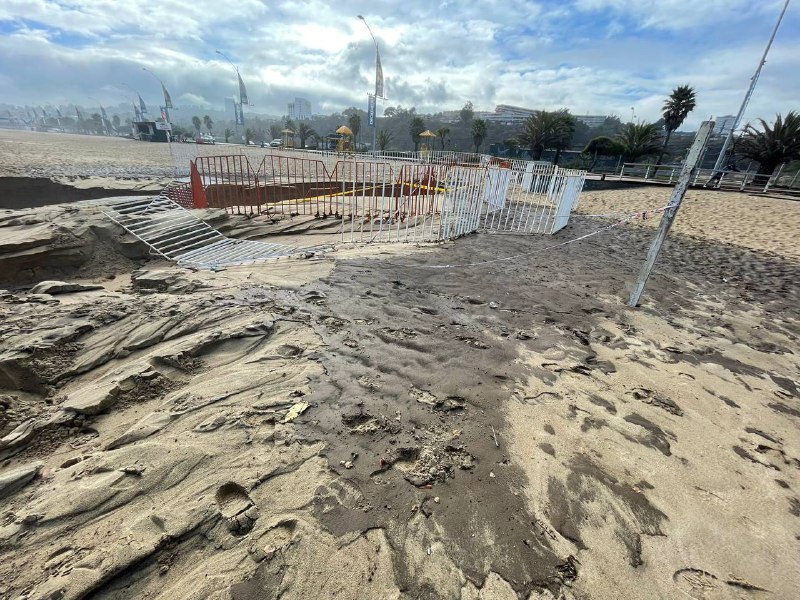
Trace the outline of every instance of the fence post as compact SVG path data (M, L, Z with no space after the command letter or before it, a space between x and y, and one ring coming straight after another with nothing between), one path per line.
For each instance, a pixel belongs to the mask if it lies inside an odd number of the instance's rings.
M772 184L777 182L781 175L786 163L781 163L780 168L779 166L778 172L768 179L763 191L767 192Z
M208 204L202 180L194 161L190 161L190 176L193 204L193 208L208 208Z
M652 165L648 164L645 175L645 180L648 180L649 178L651 166Z
M800 175L800 169L798 169L795 173L795 174L788 186L790 189L794 189L794 185L798 178L798 175Z
M702 152L710 136L714 126L714 121L704 121L700 127L688 154L677 183L670 198L669 206L664 213L658 230L649 250L645 261L635 284L628 303L629 307L636 307L644 290L648 278L662 247L686 192L690 182L695 172Z

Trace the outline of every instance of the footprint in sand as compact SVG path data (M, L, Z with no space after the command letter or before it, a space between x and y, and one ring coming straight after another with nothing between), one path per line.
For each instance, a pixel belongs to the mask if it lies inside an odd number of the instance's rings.
M228 482L219 487L216 493L216 502L220 513L225 521L230 532L235 534L243 535L249 532L260 514L246 490L240 485L234 482Z

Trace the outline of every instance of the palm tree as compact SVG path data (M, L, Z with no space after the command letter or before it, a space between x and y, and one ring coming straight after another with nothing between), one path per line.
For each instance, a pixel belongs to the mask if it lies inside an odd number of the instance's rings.
M745 157L759 162L759 168L757 172L756 182L766 183L778 165L800 158L800 114L790 110L784 118L778 113L771 128L763 119L759 119L763 132L748 124L745 128L737 145L737 152Z
M557 152L556 160L561 149L566 148L570 143L575 127L575 119L566 109L557 111L539 111L525 120L522 133L518 135L519 144L530 149L533 160L540 160L545 148L556 148Z
M554 133L553 139L550 145L556 152L553 160L553 164L558 165L561 152L569 147L575 132L576 125L576 121L575 117L571 115L567 109L558 110L558 125L557 129Z
M306 140L310 137L316 135L316 133L307 123L301 122L297 130L297 134L300 139L300 148L304 149L306 144Z
M233 132L230 128L226 128L224 132L224 134L225 142L228 143L230 138L233 134Z
M635 161L643 156L652 155L659 151L661 144L661 128L655 123L650 123L644 122L639 124L628 123L618 135L615 140L620 146L625 160L631 162Z
M450 128L445 126L441 127L435 132L438 138L440 139L441 149L444 150L445 146L445 139L451 132Z
M681 126L689 114L696 107L696 96L695 91L690 85L682 85L675 88L665 102L662 109L663 111L664 129L666 133L661 151L655 164L660 164L665 153L672 134L677 128Z
M202 122L199 116L193 116L192 118L192 122L194 127L197 131L198 135L200 133L202 125Z
M478 118L473 120L471 130L475 147L475 151L477 154L483 142L487 135L488 126L487 122L483 119Z
M411 137L414 144L414 150L415 152L419 150L419 145L420 141L419 136L425 129L425 124L423 119L419 116L415 116L410 120L409 127L409 132Z
M209 115L205 115L203 118L203 122L205 126L209 133L211 133L213 126L213 121Z
M392 138L392 133L384 129L378 132L376 138L377 144L381 151L385 151L388 146L391 142Z
M582 154L592 155L592 161L588 170L592 171L596 165L598 155L607 156L611 156L623 154L623 149L619 143L613 139L607 136L599 136L592 139L582 151Z
M348 122L348 126L351 130L353 134L353 140L356 141L357 140L361 125L361 118L359 114L355 112L349 115Z

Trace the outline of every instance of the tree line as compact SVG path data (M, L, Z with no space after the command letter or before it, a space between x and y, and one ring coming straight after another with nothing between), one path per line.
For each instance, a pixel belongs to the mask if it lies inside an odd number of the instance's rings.
M516 126L475 118L472 102L467 102L461 109L456 120L446 119L444 114L419 115L414 107L388 106L377 120L376 150L418 150L424 145L430 149L480 152L485 151L502 156L522 157L540 161L547 151L554 163L559 164L563 151L580 149L579 166L593 170L601 157L618 157L626 162L648 161L660 166L667 159L680 161L692 142L686 135L673 144L675 133L697 106L696 92L691 85L678 85L663 102L661 119L654 122L622 123L619 118L610 115L600 126L590 127L579 121L567 109L538 111ZM734 140L729 162L742 158L759 162L759 174L771 174L778 165L800 158L800 114L791 110L784 116L778 114L772 124L760 118L753 124L748 124ZM276 122L255 117L249 120L244 136L246 142L290 138L296 148L317 148L325 135L332 133L342 125L347 125L359 149L368 149L363 136L366 111L352 107L342 112L295 124L288 117ZM214 124L210 117L192 117L192 124L199 135L203 127L211 134ZM224 135L226 143L234 134L227 127ZM434 136L420 137L429 128Z

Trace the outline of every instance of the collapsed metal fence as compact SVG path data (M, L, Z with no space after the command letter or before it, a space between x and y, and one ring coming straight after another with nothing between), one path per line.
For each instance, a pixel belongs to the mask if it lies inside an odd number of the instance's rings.
M310 151L286 153L253 148L233 154L211 153L212 145L188 160L188 176L164 191L166 195L182 206L205 207L222 208L231 214L262 215L277 218L337 219L341 221L339 232L343 241L356 242L393 241L436 241L458 237L479 230L502 233L554 233L566 226L583 186L585 172L558 168L552 164L517 160L503 161L486 156L461 153L398 153L385 155L320 153Z

